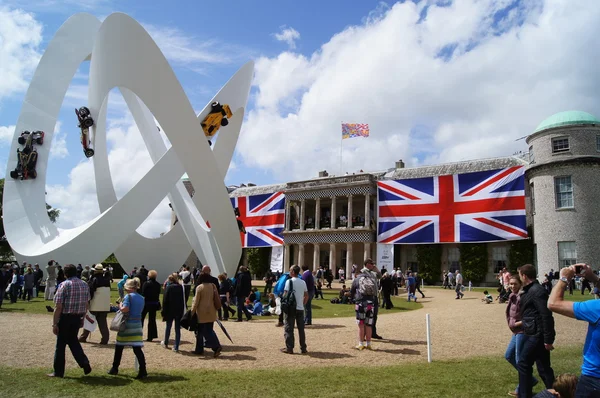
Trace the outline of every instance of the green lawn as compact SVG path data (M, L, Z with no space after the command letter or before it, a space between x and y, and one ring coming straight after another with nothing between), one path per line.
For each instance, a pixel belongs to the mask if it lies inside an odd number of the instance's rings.
M565 295L565 300L568 301L579 302L594 299L594 296L590 294L586 291L584 295L581 294L581 291L574 291L571 296L567 291ZM477 287L472 289L472 291L481 292L483 296L483 290L487 290L495 299L498 294L495 288L490 287L488 288L483 288ZM436 286L435 288L442 288Z
M324 300L313 300L313 318L324 318L351 317L355 316L354 310L354 306L350 304L333 304L329 301L334 297L338 297L339 290L335 289L327 289L323 290ZM52 302L43 300L43 293L40 293L39 297L29 302L25 301L19 300L14 304L10 304L9 300L4 300L0 313L5 312L32 313L41 314L49 314L46 308L47 305L53 306ZM413 302L408 303L404 294L402 298L398 297L391 298L394 304L394 308L390 310L381 309L380 314L400 312L422 308L422 304ZM115 282L111 289L111 302L114 304L118 298L118 291ZM187 304L191 304L193 298L191 296ZM272 319L272 317L265 317L261 319ZM264 296L261 302L266 303ZM261 320L260 316L254 319Z
M104 369L94 369L90 375L83 377L81 370L68 370L65 379L53 379L42 376L49 369L22 369L0 366L0 397L124 397L128 396L159 397L283 397L354 397L358 396L381 397L497 397L506 397L508 391L514 389L517 382L517 372L500 356L486 356L471 359L425 363L402 364L382 367L316 367L299 369L245 370L186 370L149 369L150 377L143 381L133 380L134 373L131 369L118 376L109 376L103 373ZM578 374L581 363L581 346L558 348L552 353L552 364L557 375L565 372ZM376 364L377 352L366 352L363 354L373 356L373 363ZM543 387L537 386L533 392L539 392Z

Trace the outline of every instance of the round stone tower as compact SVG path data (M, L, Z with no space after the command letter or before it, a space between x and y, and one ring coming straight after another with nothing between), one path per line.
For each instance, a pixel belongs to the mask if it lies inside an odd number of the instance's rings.
M530 206L533 223L538 275L540 279L552 269L556 271L564 266L580 262L590 263L597 270L600 266L600 120L588 113L579 111L568 111L555 114L540 123L534 132L527 137L530 164L526 172L530 195Z

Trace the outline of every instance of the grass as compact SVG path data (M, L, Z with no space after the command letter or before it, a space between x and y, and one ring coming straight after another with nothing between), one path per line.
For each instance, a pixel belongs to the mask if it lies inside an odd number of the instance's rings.
M575 290L571 296L567 291L564 297L566 301L579 302L586 301L594 298L594 296L590 294L586 291L586 294L582 295L580 291ZM487 290L495 299L498 294L495 288L490 287L488 288L483 288L477 287L472 289L472 291L481 292L483 295L483 290Z
M349 317L355 317L354 306L350 304L333 304L329 301L334 297L338 297L339 289L323 290L324 300L313 300L312 304L313 312L313 318L326 318ZM46 308L47 305L54 306L53 301L45 301L42 292L39 297L34 299L30 302L19 300L14 304L10 304L9 300L5 299L0 310L0 314L3 312L9 312L33 314L46 314L50 315ZM412 302L408 303L404 295L400 297L393 297L392 301L394 305L394 309L388 310L382 309L379 314L393 313L412 310L422 308L422 304ZM115 303L118 298L118 291L115 283L111 288L111 302ZM188 301L189 306L192 301L192 296ZM262 319L272 319L272 317L265 317ZM261 302L266 303L264 296ZM259 316L254 319L261 319Z
M65 379L53 379L42 376L49 369L23 369L0 366L0 397L105 397L142 396L146 398L157 397L246 397L250 396L271 397L347 397L351 396L430 397L504 397L517 385L517 372L500 356L483 356L474 358L428 363L414 363L380 367L323 367L256 370L178 370L156 369L152 367L152 358L148 358L150 377L144 381L133 380L133 370L125 370L120 376L109 376L104 373L105 369L95 369L89 376L83 377L81 370L68 370ZM567 373L578 373L581 362L581 346L557 348L552 354L552 363L556 374ZM360 355L371 355L376 364L377 352L364 352ZM543 387L537 386L533 393L539 392Z

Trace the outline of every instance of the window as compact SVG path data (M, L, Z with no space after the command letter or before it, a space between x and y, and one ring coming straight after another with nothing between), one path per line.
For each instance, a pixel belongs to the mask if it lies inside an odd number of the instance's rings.
M460 251L458 247L452 247L448 249L448 259L449 269L453 271L460 269Z
M596 143L597 151L599 151L600 153L600 135L597 135L596 138Z
M530 164L534 164L535 162L534 154L533 150L533 146L530 146L529 149L529 160Z
M530 185L530 189L531 211L534 216L535 214L535 196L534 185L532 182Z
M558 248L559 264L560 268L572 265L577 263L577 257L576 242L568 241L558 242Z
M492 247L492 260L494 267L494 273L499 273L502 269L508 265L508 246L501 246L499 247Z
M566 208L574 208L573 197L573 189L571 180L571 176L563 176L561 177L555 177L555 181L556 207L557 209Z
M569 146L569 141L568 137L562 137L558 138L553 138L552 141L552 153L559 153L569 151L570 147Z

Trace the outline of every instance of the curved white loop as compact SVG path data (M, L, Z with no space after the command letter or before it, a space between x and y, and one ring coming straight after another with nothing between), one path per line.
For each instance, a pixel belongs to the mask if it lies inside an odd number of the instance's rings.
M92 15L76 14L62 26L48 47L32 80L16 130L8 168L13 168L16 163L16 138L23 129L52 131L66 90L79 64L91 54L89 108L96 123L93 129L96 153L94 160L98 198L102 214L84 225L70 230L58 230L49 222L45 209L44 186L48 152L52 136L48 133L38 164L38 180L5 181L4 208L6 236L19 260L43 262L52 258L60 262L95 263L114 251L122 265L131 266L143 263L160 271L170 272L184 261L192 247L202 261L215 266L218 272L234 272L241 254L239 234L223 179L231 159L240 130L253 72L253 63L245 64L221 90L197 117L167 61L147 32L130 17L119 13L110 15L101 25ZM138 126L155 165L130 191L117 201L108 167L106 141L106 98L113 87L120 88ZM154 209L167 194L180 221L170 232L158 239L147 239L134 231ZM227 127L223 127L212 151L208 145L199 122L208 114L211 104L214 100L229 104L235 113ZM191 199L179 180L186 170L197 193ZM154 124L152 114L158 119L173 146L166 148ZM209 215L210 232L200 214Z

